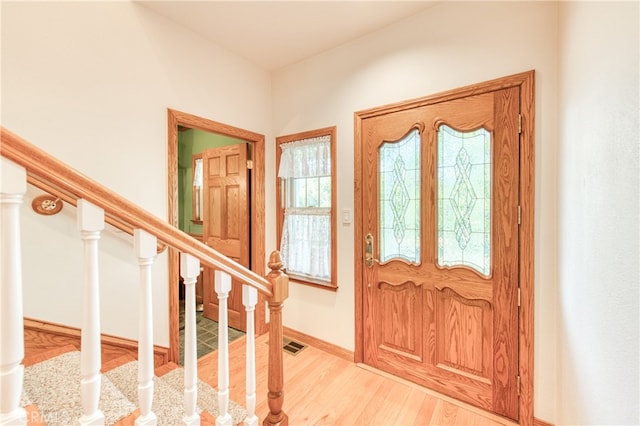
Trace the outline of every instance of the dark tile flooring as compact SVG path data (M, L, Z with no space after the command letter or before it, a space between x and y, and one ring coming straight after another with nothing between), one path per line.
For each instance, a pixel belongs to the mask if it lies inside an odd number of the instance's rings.
M217 350L218 342L218 322L205 318L202 311L196 311L197 348L197 357L199 358L213 351ZM185 319L184 300L180 300L179 330L180 334L179 359L180 366L184 364L184 337ZM228 334L230 342L244 335L245 333L230 327L228 327Z

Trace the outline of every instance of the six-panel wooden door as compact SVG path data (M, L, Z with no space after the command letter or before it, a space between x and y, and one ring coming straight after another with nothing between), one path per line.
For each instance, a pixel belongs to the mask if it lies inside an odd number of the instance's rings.
M250 268L250 219L247 159L247 144L236 144L207 150L203 152L203 241L212 248L229 257L246 267ZM246 316L242 300L242 283L233 280L228 302L228 325L239 330L246 331ZM218 321L218 301L214 283L214 272L206 267L204 271L203 300L203 315L207 318Z

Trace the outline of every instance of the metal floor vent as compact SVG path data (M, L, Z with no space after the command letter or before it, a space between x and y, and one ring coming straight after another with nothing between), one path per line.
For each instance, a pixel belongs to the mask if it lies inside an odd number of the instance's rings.
M306 345L304 345L298 342L292 340L285 337L284 339L283 337L283 350L293 355L295 355L306 347Z
M283 351L295 356L296 355L302 350L307 347L306 345L302 344L291 339L286 337L283 337ZM265 343L268 344L268 342Z

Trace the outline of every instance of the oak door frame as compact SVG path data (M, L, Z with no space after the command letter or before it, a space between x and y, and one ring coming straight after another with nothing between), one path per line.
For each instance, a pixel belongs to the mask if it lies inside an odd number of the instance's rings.
M362 162L363 158L362 133L363 120L372 117L425 106L460 98L512 87L520 87L520 110L521 120L519 172L519 204L521 208L521 222L519 228L519 268L520 306L518 316L519 327L518 336L519 347L518 368L521 383L519 399L519 424L530 425L534 422L533 401L534 297L534 155L534 84L535 70L525 72L463 87L416 99L355 112L354 117L354 177L355 263L354 267L355 315L355 344L354 359L356 363L363 362L364 356L364 341L363 292L365 288L363 281L364 238L362 229L364 217L362 201L364 180Z
M253 166L251 176L251 231L251 270L262 276L265 275L265 136L260 134L172 109L168 109L168 221L173 226L178 227L179 222L178 179L178 126L219 134L245 141L251 144ZM168 248L169 276L169 360L178 363L179 359L179 306L178 293L179 271L179 254L177 250ZM259 295L259 301L256 307L255 314L256 322L255 326L257 335L266 332L264 298Z

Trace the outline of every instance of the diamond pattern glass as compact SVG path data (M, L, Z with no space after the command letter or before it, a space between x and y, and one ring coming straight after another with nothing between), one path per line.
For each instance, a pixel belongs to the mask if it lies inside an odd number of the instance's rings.
M379 237L380 241L379 254L380 260L384 262L394 259L398 259L417 264L420 259L420 133L416 128L399 141L383 143L379 150L379 162L378 166L379 178Z
M437 188L438 200L437 209L438 233L437 264L443 267L466 266L476 270L485 276L489 276L491 271L491 134L485 129L480 129L469 132L459 132L445 125L441 125L438 132L437 163Z

